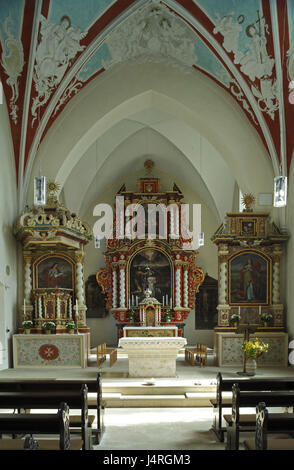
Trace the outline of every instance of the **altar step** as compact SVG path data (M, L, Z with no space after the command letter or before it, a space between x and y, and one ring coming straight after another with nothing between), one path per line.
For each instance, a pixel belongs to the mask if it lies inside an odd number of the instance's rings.
M108 408L147 407L211 407L210 400L216 397L216 385L173 385L169 386L165 385L158 385L144 386L143 384L125 385L110 385L105 384L103 387L103 398Z
M174 395L170 394L166 395L149 394L145 395L141 394L135 395L124 395L120 393L103 393L103 398L108 408L125 408L136 407L136 408L145 407L211 407L210 400L211 399L215 398L215 393L210 392L194 393L190 393L178 394Z

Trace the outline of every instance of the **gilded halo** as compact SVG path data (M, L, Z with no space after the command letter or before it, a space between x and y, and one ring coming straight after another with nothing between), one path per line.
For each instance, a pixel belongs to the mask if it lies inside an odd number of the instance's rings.
M255 197L250 193L246 193L248 194L244 194L242 198L242 202L245 206L244 212L252 212L252 206L253 206L255 202Z

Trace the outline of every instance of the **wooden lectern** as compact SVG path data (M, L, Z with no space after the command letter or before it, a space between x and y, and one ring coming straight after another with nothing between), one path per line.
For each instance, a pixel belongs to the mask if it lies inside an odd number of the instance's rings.
M242 334L244 335L243 342L249 341L250 334L254 334L257 329L259 325L257 324L252 324L248 323L241 324L240 323L235 332L237 334ZM238 375L247 375L246 370L246 355L243 351L243 371L241 372L237 372Z

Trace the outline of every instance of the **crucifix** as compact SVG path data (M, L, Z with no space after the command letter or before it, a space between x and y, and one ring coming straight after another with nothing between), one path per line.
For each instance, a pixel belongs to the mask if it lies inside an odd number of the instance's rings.
M248 313L247 311L246 318L246 323L240 324L239 325L235 332L237 334L242 334L244 335L243 339L243 343L249 341L250 334L254 334L257 329L259 325L257 324L250 324L249 321L248 317ZM237 372L238 375L247 375L246 370L246 355L244 351L243 353L243 371Z

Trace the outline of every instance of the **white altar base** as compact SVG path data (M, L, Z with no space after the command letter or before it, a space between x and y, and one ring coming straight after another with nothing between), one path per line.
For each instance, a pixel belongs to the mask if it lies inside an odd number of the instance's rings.
M32 367L49 369L56 368L86 368L88 359L87 340L88 334L80 333L78 334L17 334L13 335L13 358L14 368L32 368Z
M129 366L129 377L163 377L176 377L176 360L178 351L187 344L187 340L185 338L177 337L124 337L119 339L119 346L123 348L128 354Z

